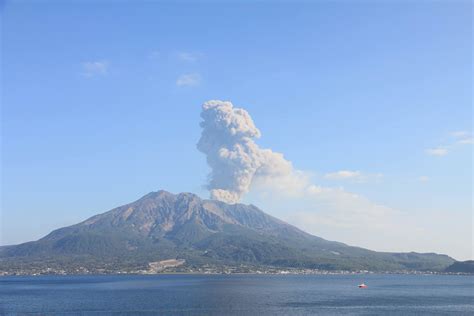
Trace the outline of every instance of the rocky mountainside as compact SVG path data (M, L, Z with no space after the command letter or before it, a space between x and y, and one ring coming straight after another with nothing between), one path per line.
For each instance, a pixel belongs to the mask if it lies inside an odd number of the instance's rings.
M145 266L150 262L171 259L184 259L187 266L218 265L234 266L243 264L256 266L295 267L331 270L335 269L384 271L417 270L441 271L454 262L449 256L434 254L402 253L381 253L326 240L311 235L265 213L253 205L229 204L212 200L203 200L191 193L183 193L175 195L165 191L151 192L135 202L92 217L78 224L58 229L37 241L0 248L0 271L12 268L47 265L57 267L72 265L78 265L96 268L118 269Z

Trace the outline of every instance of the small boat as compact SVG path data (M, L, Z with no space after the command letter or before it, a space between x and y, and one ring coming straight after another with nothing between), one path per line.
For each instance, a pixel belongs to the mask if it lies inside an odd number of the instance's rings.
M364 283L362 283L357 286L360 288L367 288L368 286Z

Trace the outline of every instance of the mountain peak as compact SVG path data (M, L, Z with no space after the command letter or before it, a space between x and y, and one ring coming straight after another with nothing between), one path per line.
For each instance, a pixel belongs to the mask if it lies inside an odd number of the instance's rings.
M372 251L322 239L304 232L295 227L265 213L253 205L229 204L219 201L203 199L190 192L175 194L163 190L147 194L136 201L97 215L75 225L58 229L37 241L0 249L0 269L4 258L29 258L34 262L48 258L70 258L75 264L80 255L87 262L94 262L114 265L118 262L140 264L179 257L191 264L238 264L242 263L291 267L307 267L327 269L383 269L387 270L408 269L443 269L454 261L450 257L437 255L376 253Z
M145 195L141 198L138 200L149 198L157 198L170 197L175 195L165 190L157 190L159 191L155 191L149 192L149 193Z
M160 199L165 198L186 199L197 199L201 200L201 198L195 194L190 192L184 192L176 194L174 194L168 191L164 190L159 190L157 191L153 191L145 195L141 198L138 200L147 199Z

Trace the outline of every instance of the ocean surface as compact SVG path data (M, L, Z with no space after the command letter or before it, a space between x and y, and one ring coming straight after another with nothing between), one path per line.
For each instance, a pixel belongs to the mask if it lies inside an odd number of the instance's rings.
M0 315L312 315L316 314L331 315L474 315L474 276L426 275L156 275L150 276L110 275L108 276L49 276L27 277L0 277ZM365 289L360 289L356 286L363 281L369 286Z

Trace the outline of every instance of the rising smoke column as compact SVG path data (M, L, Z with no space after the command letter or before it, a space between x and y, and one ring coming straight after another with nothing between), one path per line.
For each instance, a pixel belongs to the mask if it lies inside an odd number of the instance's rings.
M233 103L226 101L212 100L203 104L201 115L202 121L200 125L202 129L201 137L197 145L198 150L206 155L208 164L211 168L207 187L210 191L211 198L229 203L236 203L249 189L255 177L269 177L290 174L293 169L291 162L285 160L282 154L276 153L269 149L262 149L253 141L261 135L247 111L241 108L234 108Z

